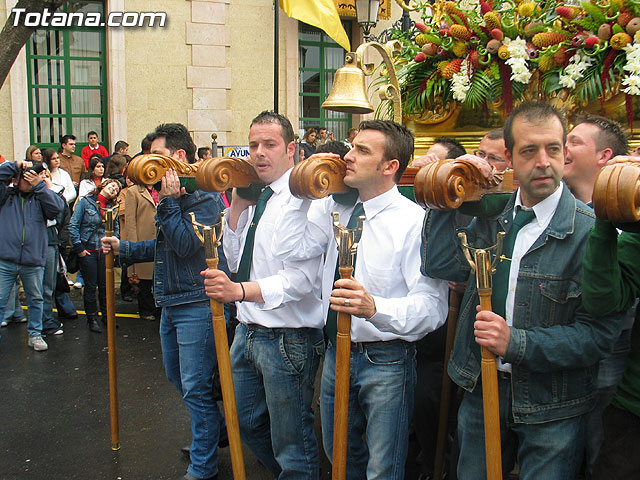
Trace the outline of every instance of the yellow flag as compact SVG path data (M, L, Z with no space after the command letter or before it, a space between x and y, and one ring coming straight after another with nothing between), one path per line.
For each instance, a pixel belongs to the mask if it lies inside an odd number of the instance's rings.
M346 50L350 52L350 41L343 27L334 2L333 0L279 0L280 6L290 18L294 18L308 24L316 27L322 30Z

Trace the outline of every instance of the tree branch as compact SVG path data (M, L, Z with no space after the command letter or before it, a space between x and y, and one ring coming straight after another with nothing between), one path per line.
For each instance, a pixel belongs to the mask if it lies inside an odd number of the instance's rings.
M21 49L33 33L38 28L35 26L25 26L24 22L14 27L15 15L13 9L0 33L0 88L2 87ZM25 9L25 13L22 14L36 12L42 14L45 8L52 12L56 11L67 0L51 0L47 1L37 0L19 0L14 7L14 9Z

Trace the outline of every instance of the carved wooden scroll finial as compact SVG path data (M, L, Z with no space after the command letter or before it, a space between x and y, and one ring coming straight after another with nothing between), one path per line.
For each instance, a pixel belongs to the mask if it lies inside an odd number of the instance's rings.
M599 173L595 183L593 195L593 205L597 217L614 222L627 223L640 221L640 158L627 156L620 156L609 162Z
M262 183L251 163L247 160L230 157L216 157L204 161L198 170L196 177L196 182L199 188L206 191L215 192L223 192L228 189L234 187L248 187L253 184Z
M134 158L129 164L127 171L127 175L134 184L150 186L160 182L162 178L169 169L174 169L180 177L195 177L197 171L200 165L200 161L193 164L187 164L168 156L156 154L144 154Z
M290 189L292 194L299 198L313 199L322 198L334 193L346 193L350 188L344 184L344 177L346 173L346 162L342 159L329 156L325 157L317 154L312 157L297 164L292 171L290 178Z
M490 183L473 163L465 160L443 160L425 165L416 173L414 183L414 191L416 202L424 207L435 209L455 209L459 207L465 202L480 200L486 193L510 192L514 191L514 179L512 170L504 171L504 179L497 185Z

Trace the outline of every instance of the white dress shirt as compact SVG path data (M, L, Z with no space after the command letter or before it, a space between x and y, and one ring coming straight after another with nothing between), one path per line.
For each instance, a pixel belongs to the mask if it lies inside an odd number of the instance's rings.
M320 298L319 275L322 258L318 257L302 261L282 261L274 258L271 248L272 239L275 235L276 223L282 208L293 198L289 189L290 169L284 175L270 185L273 192L267 203L256 229L250 277L250 281L257 281L260 287L264 303L246 302L237 302L238 316L239 321L245 324L256 324L269 328L299 328L304 327L321 328L325 325ZM225 229L223 240L223 247L230 271L237 272L242 255L247 234L255 209L255 205L250 207L241 214L236 230Z
M351 337L354 342L386 341L399 339L415 342L443 324L446 318L447 302L447 282L423 276L420 272L421 259L420 255L421 235L424 212L421 207L402 196L395 185L391 190L363 203L365 220L361 238L358 246L354 276L374 299L377 314L368 319L352 316ZM331 197L314 201L294 199L283 210L272 246L274 254L279 258L314 258L325 255L322 284L323 318L327 316L338 254L336 242L334 238L332 212L339 212L341 224L346 226L354 207L337 204Z
M520 189L518 189L513 211L513 218L515 218L516 210L519 207L524 210L533 210L535 214L535 219L521 228L516 237L512 257L509 274L509 287L505 302L505 320L509 326L513 326L513 316L515 295L519 270L522 257L527 253L534 243L544 232L548 226L556 210L560 200L564 186L562 181L559 187L549 196L531 208L523 206L521 200ZM504 371L511 371L511 365L508 363L502 363L501 358L498 358L498 369Z

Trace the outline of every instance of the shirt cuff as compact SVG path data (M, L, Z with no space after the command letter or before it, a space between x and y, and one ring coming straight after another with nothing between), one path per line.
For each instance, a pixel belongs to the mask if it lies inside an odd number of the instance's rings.
M258 310L272 310L281 306L284 298L284 289L282 280L277 274L269 277L264 278L256 281L260 287L262 296L264 303L260 304L256 303L255 305Z
M367 320L375 326L379 330L385 332L394 332L394 330L388 327L393 317L394 310L391 304L393 300L375 296L371 296L373 297L376 309L376 313Z

